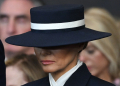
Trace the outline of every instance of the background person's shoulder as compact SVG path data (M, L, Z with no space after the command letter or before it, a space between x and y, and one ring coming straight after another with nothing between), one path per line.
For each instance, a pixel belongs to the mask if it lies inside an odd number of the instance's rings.
M115 85L111 83L98 78L94 76L91 76L91 77L87 85L88 86L115 86Z
M21 86L44 86L44 82L45 84L47 80L48 82L48 77L47 77L40 79L26 84L24 85Z

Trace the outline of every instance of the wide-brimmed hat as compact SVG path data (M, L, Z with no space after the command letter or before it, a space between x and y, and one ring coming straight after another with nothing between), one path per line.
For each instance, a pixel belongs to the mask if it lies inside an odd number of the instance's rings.
M86 42L102 38L107 37L111 35L110 33L96 31L85 27L84 16L84 7L81 5L53 5L51 6L45 6L35 7L30 10L31 18L31 31L18 35L12 36L7 38L6 41L6 42L10 44L22 46L35 47L49 47L58 46L74 44Z

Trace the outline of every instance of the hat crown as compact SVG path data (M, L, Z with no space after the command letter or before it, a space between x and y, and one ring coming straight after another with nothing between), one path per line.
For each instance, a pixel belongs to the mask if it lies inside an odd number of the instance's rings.
M81 5L53 5L51 6L45 6L35 7L30 10L31 18L31 22L34 23L56 23L69 22L79 20L84 19L84 7Z

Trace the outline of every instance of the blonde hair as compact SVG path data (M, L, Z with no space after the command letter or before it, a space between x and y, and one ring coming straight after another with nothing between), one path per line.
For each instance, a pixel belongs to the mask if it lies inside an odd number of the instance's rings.
M117 23L116 23L118 27L119 37L120 37L120 18L115 19L117 20ZM120 38L117 40L119 40L119 44L120 42Z
M35 55L31 55L21 54L22 55L18 55L14 57L9 59L5 62L6 66L6 67L11 66L16 66L17 67L24 72L25 76L25 77L29 83L30 82L31 82L42 78L46 76L47 75L42 69L40 65L36 56Z
M119 43L119 37L117 29L118 29L116 24L116 20L110 15L110 13L103 9L99 8L90 8L92 9L87 9L89 10L85 11L85 21L86 27L88 27L94 30L105 32L108 32L112 34L112 36L98 40L94 41L91 41L106 57L109 61L109 70L111 77L113 80L118 77L119 77L120 69L120 64L119 60L120 62L119 51L120 48Z

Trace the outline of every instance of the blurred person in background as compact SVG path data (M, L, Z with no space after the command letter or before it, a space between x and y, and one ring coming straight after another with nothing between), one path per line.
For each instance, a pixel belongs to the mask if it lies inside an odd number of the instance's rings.
M47 74L44 73L40 65L36 56L35 55L31 55L21 54L22 55L18 55L14 57L7 60L6 63L6 86L20 86L29 82L31 82L37 80L46 76Z
M119 48L120 50L119 42L118 38L119 39L116 23L116 21L106 10L98 8L91 8L85 12L85 19L86 27L88 27L94 30L106 32L109 32L113 35L110 37L94 41L89 42L87 48L83 51L81 52L80 56L80 60L84 62L87 66L92 75L93 75L99 78L107 81L110 82L114 83L114 80L117 78L119 78L120 68Z
M117 22L118 29L119 35L118 34L119 40L118 38L119 42L120 45L120 18L116 18ZM117 79L116 79L114 83L118 84L118 86L120 86L120 78L119 78ZM120 54L120 53L119 52L119 54Z
M1 5L0 14L0 36L4 46L5 50L5 54L6 58L9 58L15 56L17 54L23 53L28 54L32 54L34 53L34 49L30 47L28 48L29 47L24 47L12 45L6 43L5 40L7 37L11 36L16 35L27 32L28 30L29 32L31 27L30 24L30 8L34 7L35 6L40 6L43 4L41 3L36 0L4 0Z

